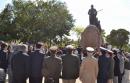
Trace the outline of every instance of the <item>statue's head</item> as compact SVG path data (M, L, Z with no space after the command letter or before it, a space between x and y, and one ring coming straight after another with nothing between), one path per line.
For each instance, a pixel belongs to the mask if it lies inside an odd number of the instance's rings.
M91 8L93 8L94 7L92 3Z

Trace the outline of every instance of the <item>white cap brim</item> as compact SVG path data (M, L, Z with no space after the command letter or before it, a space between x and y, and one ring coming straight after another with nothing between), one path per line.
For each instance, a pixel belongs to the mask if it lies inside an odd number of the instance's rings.
M50 50L57 50L59 48L56 46L52 46L51 45Z
M90 52L93 52L94 50L95 49L91 47L87 47L86 50Z

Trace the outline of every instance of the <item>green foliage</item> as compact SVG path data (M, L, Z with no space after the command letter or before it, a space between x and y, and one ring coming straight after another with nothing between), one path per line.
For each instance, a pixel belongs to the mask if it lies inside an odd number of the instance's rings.
M109 34L106 38L107 42L114 46L117 46L118 48L122 48L123 46L128 44L129 42L129 36L130 34L127 30L123 29L120 29L116 30L112 30L110 34L110 36Z
M72 30L72 34L75 34L77 36L78 40L78 42L81 38L81 34L84 30L85 28L81 26L75 26L77 27L73 27Z
M69 33L71 29L74 25L74 20L72 16L67 9L66 4L56 0L49 0L46 2L41 0L31 1L17 0L13 0L13 10L11 11L13 14L13 15L10 19L6 18L12 15L10 14L7 16L5 16L5 21L7 20L8 22L11 18L12 19L12 23L8 23L10 24L5 26L7 23L2 20L1 21L2 16L0 16L0 30L3 32L7 30L8 30L16 35L14 36L11 35L10 41L11 40L17 39L22 41L23 42L31 41L33 42L42 41L49 42L50 40L50 44L52 41L53 43L55 39L60 39L61 41L64 35L69 35ZM2 15L6 15L6 13L4 11L0 14ZM11 29L7 29L10 28L11 26ZM9 33L8 31L6 32ZM10 34L9 35L10 37Z
M104 29L102 29L101 32L101 37L103 42L107 42L105 40L106 38L106 34L105 36L106 33Z
M105 34L106 34L105 30L103 30L101 31L101 35L104 39L106 37Z
M75 43L74 44L76 45L77 44L78 46L81 38L81 34L84 30L85 28L81 26L75 26L77 27L73 27L72 30L72 34L75 34L77 36L78 40L73 42Z
M80 38L81 34L84 30L85 28L81 26L77 26L72 29L72 30L75 34L76 32L77 37Z
M123 50L127 52L130 52L130 44L125 45L123 46Z
M4 10L0 13L0 40L8 41L7 40L9 41L13 39L16 39L18 37L14 34L16 34L16 27L15 27L13 15L11 11L9 11L7 7L9 4L8 4Z

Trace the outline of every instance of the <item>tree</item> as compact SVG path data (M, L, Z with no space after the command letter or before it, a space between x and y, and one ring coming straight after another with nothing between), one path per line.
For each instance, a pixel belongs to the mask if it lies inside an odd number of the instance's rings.
M50 44L54 42L55 44L55 40L62 41L62 40L65 35L69 35L69 33L71 29L74 25L74 20L72 16L67 9L67 8L66 4L57 0L49 0L45 1L41 0L30 1L22 0L13 0L12 8L11 13L9 10L8 12L7 6L0 14L0 35L1 33L0 39L3 40L15 40L15 39L19 40L23 42L31 41L33 42L42 41L49 42L50 40Z
M73 28L72 27L72 31L75 35L76 33L76 35L78 39L78 44L81 38L81 34L84 30L85 28L81 26L77 26Z
M104 29L102 29L101 32L101 37L103 42L107 42L105 40L106 38L106 34L105 36L106 33Z
M125 45L123 46L123 50L127 52L130 52L130 44Z
M17 39L17 34L16 36L17 33L15 25L14 18L12 11L10 8L12 8L10 4L8 4L0 14L0 40L9 41L13 39Z
M33 2L31 1L14 0L13 2L14 8L14 14L16 22L15 24L19 29L19 33L18 35L22 42L23 41L50 41L50 45L57 37L60 37L61 42L64 35L69 35L69 32L74 25L74 20L72 16L67 9L66 4L59 1L54 0L45 2L41 0L37 0Z
M109 34L106 38L107 42L114 46L116 46L122 49L123 46L128 44L129 42L129 36L130 34L127 30L123 29L119 29L117 30L112 30L110 34L110 36Z

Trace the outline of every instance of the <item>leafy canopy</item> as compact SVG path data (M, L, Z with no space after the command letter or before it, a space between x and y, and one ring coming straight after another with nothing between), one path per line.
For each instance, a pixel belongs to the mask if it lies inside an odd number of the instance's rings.
M127 30L123 29L119 29L117 30L113 30L109 33L111 34L106 37L107 42L114 46L116 46L120 48L121 48L125 45L129 43L129 36L130 34Z

